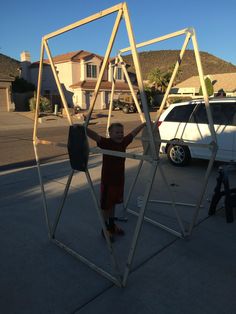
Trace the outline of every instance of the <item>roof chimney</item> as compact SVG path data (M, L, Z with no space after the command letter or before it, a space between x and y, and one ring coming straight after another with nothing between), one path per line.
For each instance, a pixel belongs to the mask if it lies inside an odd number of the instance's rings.
M30 54L28 51L23 51L20 56L21 60L21 62L25 62L23 61L30 62L31 61Z

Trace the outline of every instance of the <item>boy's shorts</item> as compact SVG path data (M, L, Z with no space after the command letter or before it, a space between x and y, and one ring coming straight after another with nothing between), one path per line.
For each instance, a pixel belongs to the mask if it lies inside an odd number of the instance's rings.
M104 210L109 210L113 208L115 204L118 204L123 203L123 196L124 190L123 186L113 186L102 184L101 185L101 189L100 193L101 197L100 201L101 203L101 208Z

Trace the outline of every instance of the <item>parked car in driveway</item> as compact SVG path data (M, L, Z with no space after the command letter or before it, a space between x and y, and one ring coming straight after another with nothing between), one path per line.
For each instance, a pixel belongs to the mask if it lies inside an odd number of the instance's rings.
M134 101L132 95L127 93L128 94L123 94L119 95L118 99L114 99L113 101L113 105L112 110L121 110L125 113L133 113L137 112L137 109ZM141 108L142 106L140 100L138 99L140 106Z
M177 166L184 166L193 158L209 159L211 156L211 151L208 147L192 146L182 142L184 141L202 144L210 144L212 140L210 132L209 125L204 100L195 100L193 101L178 103L170 105L162 114L159 120L159 127L160 135L162 140L176 140L180 143L161 143L160 150L162 153L166 153L171 163ZM236 98L212 98L209 102L216 134L218 147L216 158L216 160L225 162L236 161Z

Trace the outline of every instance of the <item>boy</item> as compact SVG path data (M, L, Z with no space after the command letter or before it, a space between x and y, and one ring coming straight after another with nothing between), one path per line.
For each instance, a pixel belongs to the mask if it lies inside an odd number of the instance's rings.
M125 175L125 158L103 154L102 170L101 179L101 195L100 200L104 218L107 229L108 235L113 242L115 235L124 235L124 231L114 223L115 205L123 202L124 187ZM128 134L129 135L124 136L124 126L120 123L112 123L108 129L109 133L109 138L102 137L92 130L87 128L87 136L96 141L98 147L104 149L116 151L125 152L127 147L132 141L135 136L142 130L146 123L141 124Z

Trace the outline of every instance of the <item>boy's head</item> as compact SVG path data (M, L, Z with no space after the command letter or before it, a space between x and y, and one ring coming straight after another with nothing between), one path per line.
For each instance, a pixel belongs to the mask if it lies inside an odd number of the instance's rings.
M122 142L122 141L124 137L124 128L122 124L120 123L112 123L109 128L109 130L108 128L110 138L114 141L118 143Z

